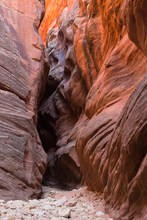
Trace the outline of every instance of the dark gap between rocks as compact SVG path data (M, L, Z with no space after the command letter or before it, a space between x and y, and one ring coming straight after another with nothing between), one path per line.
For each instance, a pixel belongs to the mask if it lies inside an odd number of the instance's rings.
M54 80L51 76L48 76L47 83L46 81L46 86L43 98L39 107L38 114L38 127L37 127L43 147L47 155L47 168L45 173L43 179L42 185L67 190L72 190L72 189L80 187L81 179L81 174L79 170L79 168L74 161L69 155L64 153L60 155L57 155L57 151L60 149L57 146L57 141L56 132L55 127L56 129L56 121L51 115L55 115L57 114L56 109L50 109L50 105L52 105L49 100L57 88L59 84L58 82ZM50 111L56 111L54 112L50 114Z
M49 32L47 38L46 49L46 60L48 60L48 76L46 82L44 94L41 102L38 109L38 132L42 141L42 145L47 155L47 168L43 180L43 185L48 186L55 187L66 190L70 190L79 187L81 183L82 177L75 149L75 138L69 135L77 121L77 117L74 105L70 100L70 91L75 88L70 88L70 77L75 74L73 70L75 69L76 65L74 57L75 57L73 46L73 36L72 25L74 19L69 17L69 19L62 27L56 28ZM70 41L68 34L70 29Z

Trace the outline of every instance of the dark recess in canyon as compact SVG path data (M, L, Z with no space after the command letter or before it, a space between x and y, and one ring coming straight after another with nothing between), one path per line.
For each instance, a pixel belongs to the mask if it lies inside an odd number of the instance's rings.
M75 61L75 58L73 46L73 32L72 27L77 6L70 16L70 18L64 23L63 23L61 28L53 30L51 30L48 36L48 42L46 48L46 53L49 61L49 70L44 97L40 105L38 115L38 130L42 143L44 149L47 154L47 169L44 176L43 181L43 185L49 185L53 187L57 187L62 188L69 190L80 186L82 178L79 166L70 154L71 149L75 147L75 146L71 144L67 145L69 133L78 119L78 117L81 112L82 108L79 108L78 113L76 108L75 110L73 104L66 99L65 94L65 90L64 86L69 80L72 74L77 68ZM70 96L69 91L67 91L67 95Z

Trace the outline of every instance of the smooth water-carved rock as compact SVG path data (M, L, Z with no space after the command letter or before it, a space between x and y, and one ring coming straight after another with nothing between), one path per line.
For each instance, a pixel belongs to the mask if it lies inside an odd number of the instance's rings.
M46 165L46 156L43 149L36 128L37 114L37 108L41 94L42 86L45 81L45 75L46 69L44 61L44 53L41 39L37 31L42 14L43 5L38 1L26 1L20 2L19 0L15 1L3 0L0 3L0 83L0 158L0 193L1 199L19 199L38 198L41 193L41 189L42 177L44 173Z
M72 9L72 7L74 3L76 0L60 0L56 1L52 0L45 0L45 14L42 22L39 28L39 32L41 35L44 42L45 44L46 42L46 38L48 31L49 27L51 29L56 27L57 25L58 20L61 14L65 8L65 7L69 7L67 8Z
M58 21L54 26L50 26L47 38L47 49L50 65L50 70L47 83L47 87L44 100L40 108L40 119L46 121L48 131L52 132L56 138L56 143L52 144L52 136L47 144L48 156L49 162L56 163L61 156L66 154L72 158L77 166L81 169L83 182L87 184L89 188L104 194L109 210L115 210L114 216L119 219L146 219L146 209L147 205L146 196L146 147L147 141L145 136L146 128L146 109L142 106L146 106L145 96L146 86L146 65L147 61L146 54L146 20L145 1L138 0L134 1L108 0L110 1L79 0L77 6L72 8L69 14L69 9L66 7ZM76 177L73 166L67 162L69 158L64 157L64 163L60 163L60 169L66 171L69 176ZM73 157L71 153L73 150Z
M147 203L147 194L146 190L147 178L146 164L147 160L147 154L146 156L147 149L146 145L147 141L146 133L147 127L147 116L146 107L147 103L146 99L147 87L147 78L146 76L137 87L128 100L118 120L109 146L107 158L109 166L108 167L108 177L107 185L105 191L105 196L109 202L116 206L122 204L122 209L125 214L129 213L129 220L133 216L137 219L146 219L146 213L145 211ZM126 191L128 192L126 195Z

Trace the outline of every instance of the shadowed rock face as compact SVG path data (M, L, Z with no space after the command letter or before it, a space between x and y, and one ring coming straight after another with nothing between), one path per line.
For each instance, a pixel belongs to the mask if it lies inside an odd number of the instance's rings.
M28 0L23 1L15 0L17 1L2 0L0 3L0 199L25 199L39 197L41 190L42 177L44 173L46 164L46 156L43 149L36 129L35 122L37 121L37 117L36 113L42 86L44 81L45 75L44 53L43 52L42 42L38 34L37 29L40 23L43 6L39 1L30 0L28 4Z
M69 16L69 9L65 8L62 15L59 20L61 26L54 29L49 32L48 36L48 40L46 52L47 52L49 59L50 69L47 82L45 94L45 98L42 103L39 110L39 131L44 148L48 155L48 168L44 177L44 184L56 186L69 189L73 188L80 184L81 180L81 176L78 159L75 150L75 133L78 131L71 132L75 125L82 110L84 104L84 100L86 97L85 85L82 85L78 69L76 64L74 51L73 46L73 30L72 28L74 19L77 12L77 4L76 4ZM85 96L83 99L83 94L85 94ZM65 18L68 16L67 21ZM75 90L72 90L74 86ZM82 96L79 96L81 92ZM75 96L79 98L75 99Z
M126 25L128 33L130 38L143 53L147 56L147 19L146 21L147 13L147 9L146 11L147 5L147 1L143 0L137 0L133 1L133 0L126 1L124 0L122 9L124 21Z
M146 165L146 148L147 144L146 133L147 124L146 111L146 66L147 60L146 55L146 32L147 28L146 21L146 5L145 1L122 1L78 0L69 14L69 9L65 8L55 27L50 26L47 39L47 51L50 67L44 101L40 107L40 121L44 120L47 125L46 134L51 131L57 139L53 144L52 135L48 141L46 150L48 153L48 167L50 167L50 163L57 164L64 155L64 165L60 162L60 170L66 171L71 178L71 183L75 177L79 178L80 171L76 168L80 166L83 181L90 189L103 193L109 210L114 211L114 216L118 219L146 219L147 198L146 183L147 176ZM76 164L71 163L70 156ZM53 174L55 171L57 167L53 167ZM50 175L46 174L46 181ZM62 169L66 163L66 168ZM74 151L74 155L70 153Z

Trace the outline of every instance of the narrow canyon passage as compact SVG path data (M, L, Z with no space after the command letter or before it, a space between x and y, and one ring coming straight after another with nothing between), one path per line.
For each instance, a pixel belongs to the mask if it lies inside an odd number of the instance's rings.
M146 178L147 172L145 171L146 163L146 121L146 112L145 109L141 119L139 112L142 108L142 104L146 105L145 97L146 79L146 70L147 60L145 55L135 45L135 44L140 48L135 37L130 34L130 30L134 24L132 20L130 27L127 18L131 20L131 10L125 1L120 0L107 2L95 1L72 1L60 2L56 8L51 1L46 4L46 12L40 27L39 31L46 45L46 52L49 65L49 72L46 87L45 95L39 108L39 117L38 130L45 150L48 156L48 165L43 180L43 184L69 190L80 187L83 184L87 185L89 190L96 191L103 194L109 211L115 210L113 216L117 219L146 219L147 214L145 210L147 206L146 193ZM143 10L141 5L136 3L139 12ZM146 27L142 21L142 28L146 30ZM139 93L142 98L137 99ZM136 43L132 43L129 37ZM140 127L137 126L140 121ZM128 15L125 14L127 9Z
M147 0L34 0L0 0L0 6L0 220L45 220L49 219L56 220L70 219L83 220L147 220L147 97Z
M78 73L73 44L74 38L73 28L73 24L77 11L77 4L75 4L74 9L69 16L67 16L68 10L67 6L63 11L62 16L59 18L62 20L60 28L51 28L48 34L46 42L46 54L48 61L49 70L46 84L44 96L38 110L38 130L42 143L44 149L47 154L47 168L43 180L43 185L47 185L60 188L69 190L80 187L82 180L82 175L80 170L80 166L75 148L75 139L73 136L74 134L69 135L78 120L81 113L83 104L81 99L77 106L75 102L78 100L71 100L70 95L72 91L73 87L69 88L70 80L72 76L78 77ZM77 80L81 80L74 78Z

